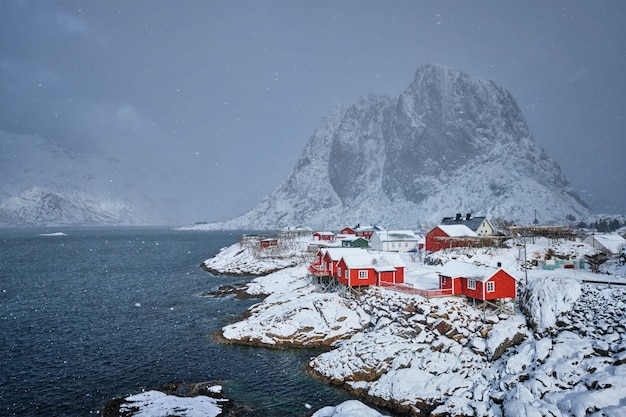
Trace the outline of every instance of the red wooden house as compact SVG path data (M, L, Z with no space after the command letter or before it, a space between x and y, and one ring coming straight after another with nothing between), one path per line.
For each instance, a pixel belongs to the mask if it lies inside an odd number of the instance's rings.
M352 228L348 227L346 227L340 231L340 234L349 235L356 235L356 230Z
M480 300L491 300L516 297L517 281L514 277L501 268L492 268L454 260L449 262L439 270L439 282L441 290L451 290L451 295L464 295L468 297Z
M259 243L261 248L266 248L273 247L278 245L278 240L274 238L267 238L260 240L260 242Z
M461 239L456 241L448 239L447 238L477 237L478 235L473 231L464 225L438 225L428 232L425 239L425 247L426 251L434 252L442 249L458 247L462 247L463 243Z
M396 284L404 284L404 265L397 254L371 254L365 251L359 253L354 253L343 256L337 265L336 274L338 282L351 287L355 287L375 285L381 285L381 283Z
M337 265L343 256L361 252L368 253L364 250L359 248L352 248L339 247L335 248L322 248L318 250L314 262L310 265L308 269L311 274L318 276L337 276Z
M384 231L383 228L375 225L371 226L364 226L358 225L353 228L347 227L341 230L340 234L352 234L369 240L376 231Z
M334 241L335 239L335 234L329 231L320 231L322 232L317 232L313 233L313 238L314 240L323 241Z

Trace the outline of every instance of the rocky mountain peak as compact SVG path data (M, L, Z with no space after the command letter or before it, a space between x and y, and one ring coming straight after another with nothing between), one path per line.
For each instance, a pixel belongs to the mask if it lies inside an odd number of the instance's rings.
M536 212L542 222L563 222L567 218L585 218L591 211L573 191L556 163L548 157L534 139L515 100L509 92L492 82L473 77L456 69L434 65L423 65L418 68L413 80L399 97L392 98L370 94L349 107L335 111L325 119L311 138L295 168L284 182L280 185L252 211L226 223L224 227L280 227L292 225L308 225L314 227L337 227L358 222L383 224L389 227L415 227L419 224L436 222L444 216L459 212L471 212L521 222L533 221Z

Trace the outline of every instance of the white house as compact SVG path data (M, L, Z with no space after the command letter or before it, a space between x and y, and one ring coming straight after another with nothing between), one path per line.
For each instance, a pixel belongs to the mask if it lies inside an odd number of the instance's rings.
M621 235L617 234L594 234L586 237L582 242L586 243L603 252L608 256L615 256L621 253L621 251L626 245L626 240Z
M392 230L388 231L375 231L370 240L370 247L374 250L394 252L407 252L418 249L418 243L420 239L413 231L407 230Z

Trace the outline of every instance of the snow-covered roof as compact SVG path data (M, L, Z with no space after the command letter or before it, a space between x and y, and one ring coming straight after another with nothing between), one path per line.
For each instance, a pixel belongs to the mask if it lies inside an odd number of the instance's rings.
M460 218L454 217L444 217L440 224L443 225L464 225L474 231L478 230L478 229L482 224L486 218L485 216L479 216L467 218L467 216L461 216Z
M449 237L453 237L472 236L470 237L479 236L472 230L464 225L438 225L437 227L446 233Z
M399 267L404 267L404 264L397 254L372 254L366 251L360 251L363 253L356 253L343 256L343 260L349 269L368 268L373 268L378 271L392 271Z
M492 277L499 269L491 267L478 265L457 260L452 260L439 269L438 272L440 275L453 278L460 277L475 279L481 281L485 281Z
M364 249L360 248L338 247L333 247L331 248L326 248L320 249L323 254L328 253L332 261L339 261L343 257L350 255L357 255L361 253L368 254Z
M317 231L313 233L325 236L334 236L334 233L330 231Z
M375 225L367 225L363 226L359 225L350 229L357 231L383 231L384 229L383 227Z
M595 234L594 237L596 242L603 246L607 250L614 254L619 253L623 246L626 245L626 240L621 235L617 234Z
M379 231L375 232L379 237L380 241L417 241L418 239L417 235L413 231L409 230L393 230L389 231Z
M338 239L341 239L345 241L352 241L359 240L359 239L367 241L368 240L360 236L354 235L337 235Z

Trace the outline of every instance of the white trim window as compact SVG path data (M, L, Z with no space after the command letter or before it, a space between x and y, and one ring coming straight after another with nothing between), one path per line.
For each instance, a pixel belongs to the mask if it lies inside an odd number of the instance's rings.
M487 283L487 292L491 293L495 292L495 282L491 281L490 281L488 282Z
M359 274L358 275L359 279L367 279L368 277L368 270L359 270Z
M338 267L337 270L337 276L340 277L342 276L342 271L341 267Z
M476 280L474 279L468 279L468 281L467 285L468 289L475 290L476 288Z

